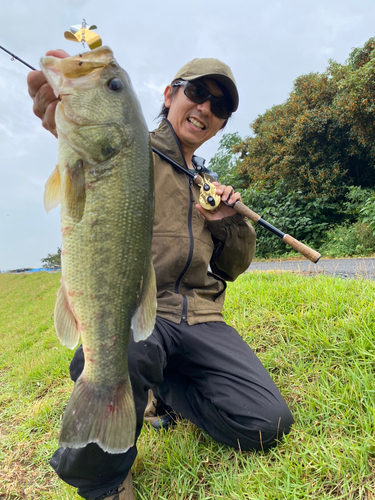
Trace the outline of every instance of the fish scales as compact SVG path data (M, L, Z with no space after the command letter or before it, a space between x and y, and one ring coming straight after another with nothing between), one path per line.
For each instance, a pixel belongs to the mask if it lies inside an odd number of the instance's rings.
M59 140L58 166L47 182L44 200L47 212L61 201L62 263L62 277L55 308L55 328L62 343L73 349L81 335L85 360L84 371L77 381L65 412L60 433L60 445L73 448L82 447L91 442L95 442L109 453L122 453L134 444L136 421L134 403L128 371L127 350L132 325L135 341L144 340L152 332L156 311L156 283L151 257L153 206L153 169L147 128L138 102L125 71L118 66L109 47L101 47L90 52L62 60L50 57L42 58L41 65L48 80L61 100L56 111L56 123Z

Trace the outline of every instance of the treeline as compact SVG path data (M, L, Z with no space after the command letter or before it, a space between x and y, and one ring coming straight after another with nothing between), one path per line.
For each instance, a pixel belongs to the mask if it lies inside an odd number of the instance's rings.
M56 253L54 254L49 253L48 252L47 257L41 259L42 265L43 263L43 268L52 269L57 269L61 268L61 247L58 247Z
M222 183L230 184L241 190L244 203L279 228L330 256L355 255L367 255L375 252L375 38L371 38L363 46L352 51L344 65L331 60L324 73L313 73L299 77L294 83L292 91L285 102L268 110L251 124L253 135L243 139L237 134L224 134L218 152L210 162L209 167L218 173ZM261 228L257 228L258 236L258 257L285 254L288 250L282 242Z

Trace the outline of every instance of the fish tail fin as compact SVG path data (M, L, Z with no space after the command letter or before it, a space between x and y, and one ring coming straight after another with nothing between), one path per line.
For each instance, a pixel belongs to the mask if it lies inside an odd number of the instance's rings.
M92 442L96 443L105 451L113 454L126 452L135 442L136 416L133 395L129 376L121 382L114 386L99 386L88 380L84 371L77 381L65 411L60 432L60 446L71 448L81 448Z
M146 340L148 336L152 333L155 323L157 304L157 297L156 280L154 268L150 258L147 275L143 280L141 300L132 318L131 325L135 342L142 340Z

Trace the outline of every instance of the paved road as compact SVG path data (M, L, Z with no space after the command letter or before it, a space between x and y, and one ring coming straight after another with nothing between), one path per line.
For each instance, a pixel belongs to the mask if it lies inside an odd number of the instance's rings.
M283 270L300 272L304 274L322 274L335 276L343 278L362 278L375 280L375 258L357 258L353 259L321 259L316 265L308 260L288 261L254 262L250 266L249 271L262 270Z

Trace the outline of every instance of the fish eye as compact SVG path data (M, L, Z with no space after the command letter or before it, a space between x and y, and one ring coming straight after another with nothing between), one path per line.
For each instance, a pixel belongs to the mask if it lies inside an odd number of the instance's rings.
M110 90L114 91L118 91L122 89L124 86L123 82L119 78L115 77L108 81L107 85L109 89Z

